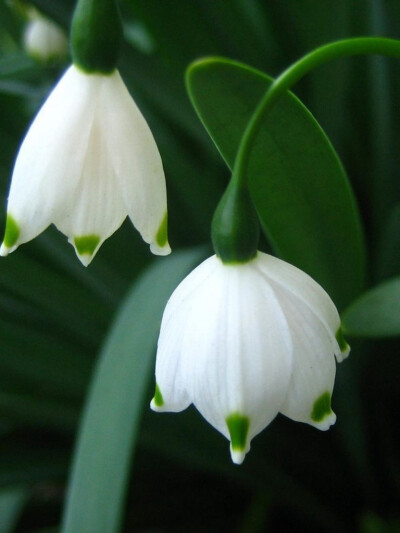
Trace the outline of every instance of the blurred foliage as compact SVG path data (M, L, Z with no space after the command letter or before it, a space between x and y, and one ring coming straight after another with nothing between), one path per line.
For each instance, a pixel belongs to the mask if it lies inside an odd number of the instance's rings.
M327 434L280 417L252 444L252 451L241 468L230 464L227 442L192 409L179 415L155 415L146 408L154 382L145 383L140 413L142 417L130 478L123 522L123 531L259 532L266 531L359 531L363 533L391 533L399 530L400 457L398 453L399 339L352 341L352 356L338 368L333 404L339 421ZM65 238L53 228L0 262L0 530L21 533L58 531L77 428L96 360L113 318L130 286L139 287L151 265L174 259L154 259L129 222L103 245L91 267L83 269ZM192 108L184 87L184 73L188 63L202 56L217 55L243 62L274 77L291 62L317 45L341 38L362 35L377 35L400 38L400 3L396 0L288 0L282 3L265 0L120 0L126 39L120 59L120 72L151 127L163 157L169 194L170 241L174 251L208 243L211 217L230 173ZM341 158L354 189L365 228L369 286L399 275L400 135L400 69L398 61L372 57L339 60L311 74L294 89L321 124ZM9 178L20 141L36 110L67 65L39 66L26 57L20 45L24 22L23 13L8 2L0 2L0 187L3 228ZM35 5L67 30L73 9L73 0L34 0ZM142 349L152 352L156 338ZM149 301L155 296L149 288Z

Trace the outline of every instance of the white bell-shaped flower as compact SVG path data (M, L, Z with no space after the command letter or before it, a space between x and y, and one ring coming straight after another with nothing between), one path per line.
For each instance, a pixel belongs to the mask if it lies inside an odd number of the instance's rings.
M8 201L6 231L0 254L4 256L16 249L19 245L32 239L53 223L66 235L84 266L89 264L101 245L122 223L128 215L154 254L165 255L170 252L167 236L167 212L165 179L160 155L152 134L144 118L131 97L117 70L109 74L86 73L73 65L67 71L52 92L34 120L22 144L15 164Z
M64 58L68 56L68 40L64 31L56 24L52 21L41 15L35 10L31 10L30 15L31 19L26 26L23 37L23 42L26 52L33 58L44 62L48 62Z
M156 392L150 407L157 411L181 411L193 403L206 420L230 440L232 461L240 465L249 449L251 439L265 428L279 412L297 421L305 422L323 430L328 429L337 419L331 408L331 397L335 376L335 355L339 362L350 350L340 334L340 318L333 303L325 291L305 273L283 261L259 251L254 259L245 263L224 264L216 255L207 259L180 284L171 297L164 312L158 346L156 368Z

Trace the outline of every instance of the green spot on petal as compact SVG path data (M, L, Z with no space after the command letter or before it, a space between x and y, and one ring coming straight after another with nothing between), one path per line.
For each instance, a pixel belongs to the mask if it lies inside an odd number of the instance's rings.
M246 449L248 432L249 428L250 422L249 418L238 413L234 413L226 418L226 421L228 428L231 440L232 451L245 451Z
M160 225L156 235L156 242L160 248L163 248L167 243L167 224L168 220L167 211Z
M82 236L78 237L74 237L74 243L79 254L80 255L92 255L97 247L100 241L100 236L93 234L91 235Z
M347 342L344 337L343 332L341 327L340 326L338 330L336 333L336 339L339 345L341 352L344 353L348 351L349 350L349 346Z
M4 237L4 244L8 249L15 245L18 239L20 234L20 230L19 226L13 217L9 214L7 214L5 234Z
M153 400L155 405L158 407L162 407L164 404L163 396L159 387L157 383L155 387L155 392Z
M331 406L331 394L328 392L324 392L314 403L313 408L311 414L311 419L316 422L321 422L324 418L332 413Z

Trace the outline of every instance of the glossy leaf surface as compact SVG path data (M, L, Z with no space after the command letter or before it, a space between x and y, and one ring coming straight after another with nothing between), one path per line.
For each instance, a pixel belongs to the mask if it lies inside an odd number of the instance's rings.
M369 338L380 337L388 337L400 335L400 277L396 277L388 281L384 282L365 293L346 309L342 317L342 321L344 329L347 335Z
M306 271L326 289L338 305L346 304L362 290L364 275L364 251L360 221L352 192L340 161L328 139L312 115L293 94L289 94L278 102L268 115L254 145L249 170L250 187L263 229L277 254L282 258ZM187 81L190 97L201 120L230 168L232 167L239 142L252 113L273 79L242 64L218 58L211 58L196 62L188 70Z

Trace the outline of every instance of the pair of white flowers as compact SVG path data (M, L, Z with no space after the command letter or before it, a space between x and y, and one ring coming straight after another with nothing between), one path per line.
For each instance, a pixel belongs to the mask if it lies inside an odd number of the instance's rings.
M330 401L335 375L335 357L339 362L348 352L348 347L340 335L340 320L335 306L322 288L302 271L274 257L259 252L249 262L225 264L216 256L209 258L190 274L173 293L164 313L158 347L156 369L156 393L150 406L156 411L181 411L193 403L208 422L230 440L232 461L241 463L249 449L251 439L270 423L279 411L296 421L305 422L325 431L335 420ZM104 240L114 232L128 215L155 254L168 254L166 189L161 159L152 134L116 70L109 74L86 73L73 64L67 71L37 115L22 144L15 165L9 197L6 231L0 254L4 256L40 233L53 223L66 235L84 266L90 262Z

